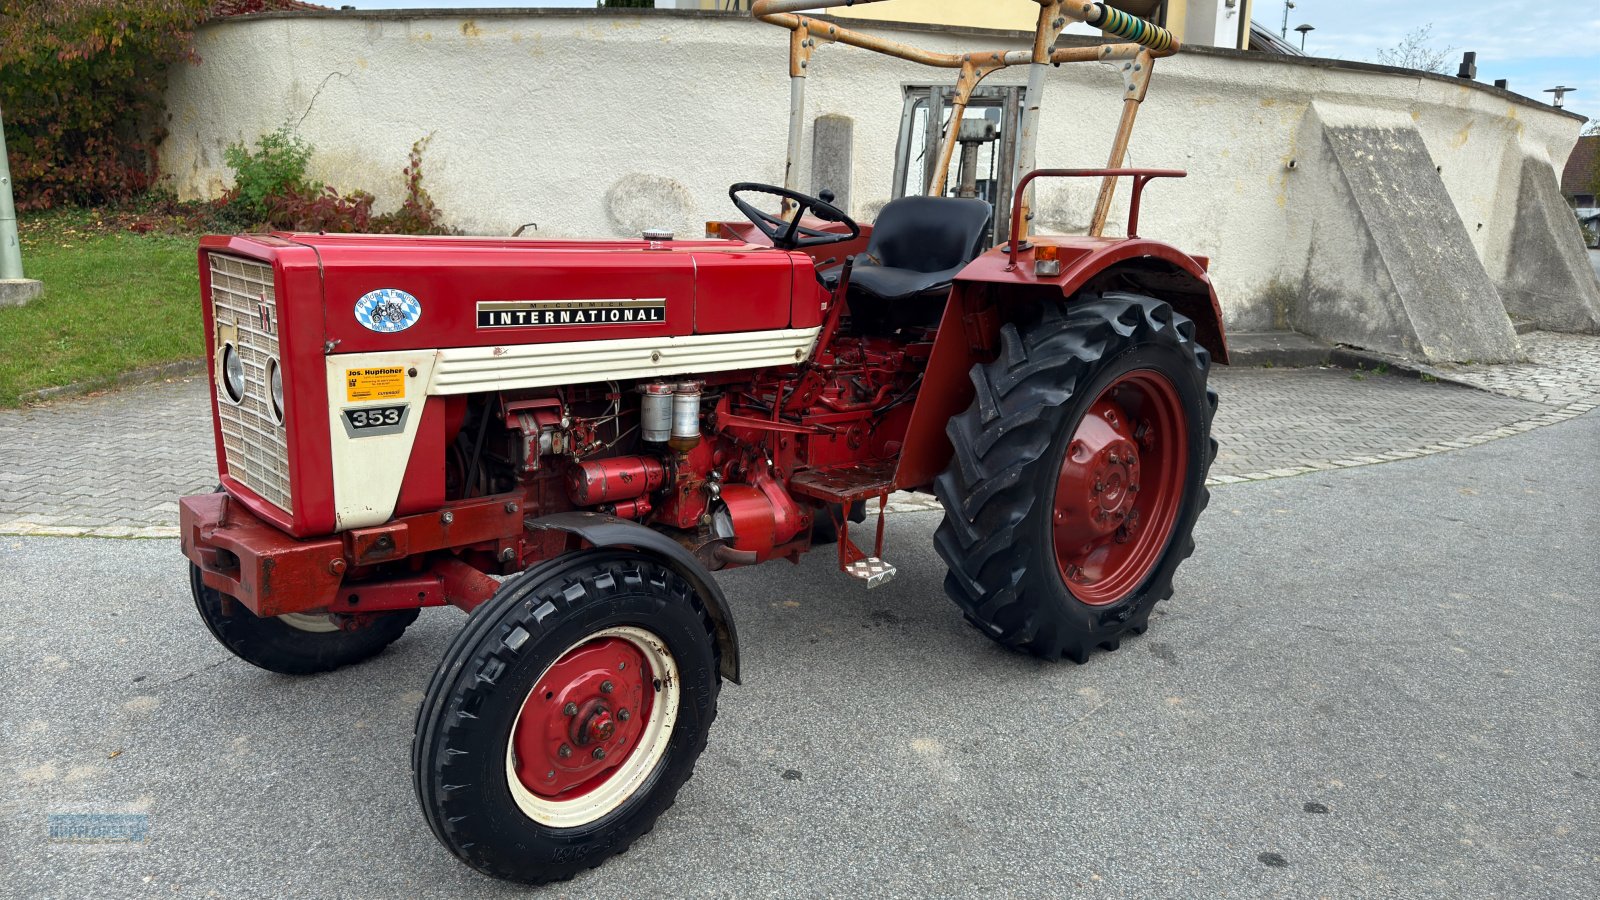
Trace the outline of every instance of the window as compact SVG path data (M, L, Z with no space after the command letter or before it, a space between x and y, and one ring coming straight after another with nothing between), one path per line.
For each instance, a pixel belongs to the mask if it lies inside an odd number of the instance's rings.
M986 245L992 245L1007 236L1022 100L1026 89L1020 86L981 86L976 89L964 113L964 121L986 120L994 124L999 135L995 141L959 145L953 155L947 182L936 187L936 193L945 196L974 196L990 203L995 212L983 238ZM938 162L943 131L950 118L955 89L950 86L906 85L894 179L894 197L925 194ZM971 184L961 184L963 154L975 156L967 170L975 175Z

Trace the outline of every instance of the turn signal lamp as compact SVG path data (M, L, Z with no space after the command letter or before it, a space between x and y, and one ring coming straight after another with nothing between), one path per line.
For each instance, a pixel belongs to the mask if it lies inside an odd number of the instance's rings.
M718 221L707 221L705 225L705 237L708 239L721 239L721 223Z
M1036 278L1053 278L1059 276L1061 271L1061 266L1058 256L1058 247L1053 245L1036 245L1034 258Z

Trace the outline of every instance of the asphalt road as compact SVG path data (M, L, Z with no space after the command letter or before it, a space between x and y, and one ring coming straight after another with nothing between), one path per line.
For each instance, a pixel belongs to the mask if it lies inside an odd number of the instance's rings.
M406 766L413 710L459 615L432 610L385 656L355 669L298 681L257 671L222 652L193 615L175 542L1 537L0 740L7 772L0 894L18 897L764 896L883 895L1579 897L1600 893L1600 625L1594 606L1600 569L1600 413L1466 451L1404 462L1217 489L1175 600L1162 606L1150 633L1083 665L1047 664L997 650L963 623L940 592L942 570L928 544L938 514L905 514L892 523L888 556L900 565L900 579L870 594L830 572L827 556L725 575L744 641L748 683L726 688L709 749L675 808L626 855L568 884L536 893L476 876L438 847L416 810ZM148 844L99 848L47 843L45 817L53 812L148 812Z

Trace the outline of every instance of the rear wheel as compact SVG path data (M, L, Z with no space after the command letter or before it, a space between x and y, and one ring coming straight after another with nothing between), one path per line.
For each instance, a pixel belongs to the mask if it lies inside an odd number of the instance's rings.
M936 535L936 548L949 567L945 590L977 627L1001 644L1051 658L1065 656L1081 663L1097 645L1114 650L1125 633L1143 633L1154 603L1171 596L1174 570L1193 550L1192 529L1208 498L1204 480L1215 452L1210 431L1216 396L1206 389L1209 355L1193 341L1194 325L1163 302L1129 293L1081 297L1066 309L1044 308L1037 322L1003 326L1000 358L972 371L978 397L947 427L956 455L936 487L947 514Z
M628 551L594 550L561 557L507 581L495 597L476 610L441 662L419 711L413 746L413 770L418 798L435 835L458 858L488 875L532 884L564 880L627 849L674 801L706 743L719 689L714 632L704 607L682 576L653 560Z
M244 605L202 582L201 569L190 563L190 581L192 597L204 623L220 643L236 656L258 667L283 674L300 675L329 671L374 657L401 636L418 615L418 609L365 615L343 624L326 614L291 613L274 617L258 617Z

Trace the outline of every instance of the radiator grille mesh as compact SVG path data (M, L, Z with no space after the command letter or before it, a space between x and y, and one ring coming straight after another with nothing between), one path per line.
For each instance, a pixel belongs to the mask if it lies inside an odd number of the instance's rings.
M286 428L277 424L272 414L268 382L268 361L279 357L278 324L272 266L259 262L213 252L209 257L213 311L217 323L235 326L238 330L238 350L245 365L247 384L245 400L237 406L227 401L225 391L220 391L217 405L228 474L283 511L292 513Z

